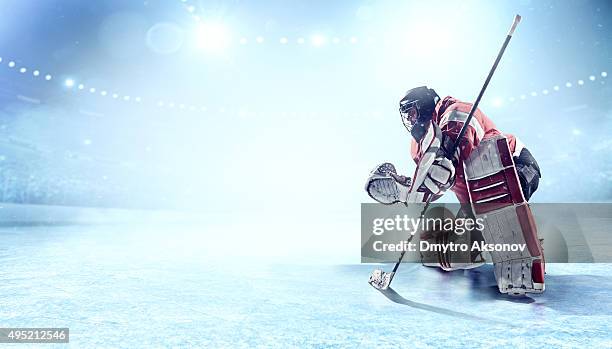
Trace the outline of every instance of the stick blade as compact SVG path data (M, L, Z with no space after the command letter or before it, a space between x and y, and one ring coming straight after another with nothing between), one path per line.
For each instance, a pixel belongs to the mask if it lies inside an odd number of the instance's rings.
M372 273L369 278L368 283L374 288L382 291L388 289L393 278L394 274L393 272L388 273L383 271L379 269L375 269Z

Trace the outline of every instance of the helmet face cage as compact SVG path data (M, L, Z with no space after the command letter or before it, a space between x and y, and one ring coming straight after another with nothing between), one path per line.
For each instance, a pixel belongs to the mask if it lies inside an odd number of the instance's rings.
M411 132L413 126L417 121L419 115L418 100L414 100L412 101L407 101L403 103L400 103L400 107L399 110L403 125L404 125L409 132Z

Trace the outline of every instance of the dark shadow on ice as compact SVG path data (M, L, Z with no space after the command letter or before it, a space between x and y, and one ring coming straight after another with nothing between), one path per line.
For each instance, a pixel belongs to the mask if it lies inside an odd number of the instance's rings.
M476 268L467 270L445 271L438 268L426 268L431 272L435 273L443 277L446 282L456 284L463 284L471 289L471 291L468 297L474 301L479 301L500 300L514 303L529 304L536 301L528 296L513 296L500 293L495 279L492 265L487 264Z
M608 277L592 275L547 275L546 280L546 292L537 298L538 305L544 306L555 310L565 314L578 315L612 315L612 298L609 294L609 290L612 289L612 278Z
M591 275L546 275L546 291L541 294L536 294L520 297L515 297L499 293L494 276L492 265L487 264L481 267L464 272L460 271L449 273L451 278L468 278L472 291L471 298L481 301L487 299L503 300L515 303L532 304L536 306L544 306L566 314L579 315L612 315L612 299L606 291L612 289L612 278L608 277Z
M595 315L612 315L612 298L608 295L612 287L612 276L580 274L566 275L558 275L547 273L546 278L546 291L541 294L530 294L526 297L515 297L499 293L496 283L492 264L487 264L477 268L463 271L445 272L437 268L428 268L415 263L405 263L392 283L401 292L405 289L421 296L434 291L438 298L442 294L459 302L468 302L475 305L480 304L492 304L492 300L505 302L509 304L524 305L535 308L545 307L563 314L582 316ZM355 273L356 281L366 287L367 274L374 268L368 264L357 266L345 266L344 269ZM435 311L437 307L406 300L394 291L385 295L394 302L426 310ZM448 309L441 308L442 313L449 313ZM472 315L457 313L454 316ZM470 292L460 291L466 289Z
M470 281L470 285L473 291L472 294L472 298L480 300L487 299L503 300L514 303L530 304L536 301L528 295L520 296L514 296L500 293L494 276L493 265L486 264L478 268L467 270L462 272L458 271L460 277L466 277Z
M390 300L396 303L406 305L415 308L444 315L450 316L467 320L484 321L488 323L492 323L493 322L511 326L513 325L507 323L477 316L465 313L455 311L426 304L412 301L406 299L400 295L394 290L390 288L386 290L379 290L384 295Z

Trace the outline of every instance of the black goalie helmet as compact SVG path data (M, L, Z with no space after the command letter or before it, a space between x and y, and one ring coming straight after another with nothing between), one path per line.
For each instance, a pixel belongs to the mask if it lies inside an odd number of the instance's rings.
M434 90L425 86L421 86L409 90L400 101L399 106L399 110L402 122L406 128L412 135L416 141L420 141L426 133L433 115L435 111L435 107L440 98Z

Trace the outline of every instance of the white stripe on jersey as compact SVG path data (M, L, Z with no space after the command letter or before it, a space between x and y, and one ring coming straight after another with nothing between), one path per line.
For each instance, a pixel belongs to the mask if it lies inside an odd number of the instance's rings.
M443 116L440 121L440 128L446 126L449 122L453 121L463 123L467 120L468 114L457 110L453 110ZM484 131L482 126L477 118L473 116L470 122L470 126L472 126L476 132L478 142L484 137Z

